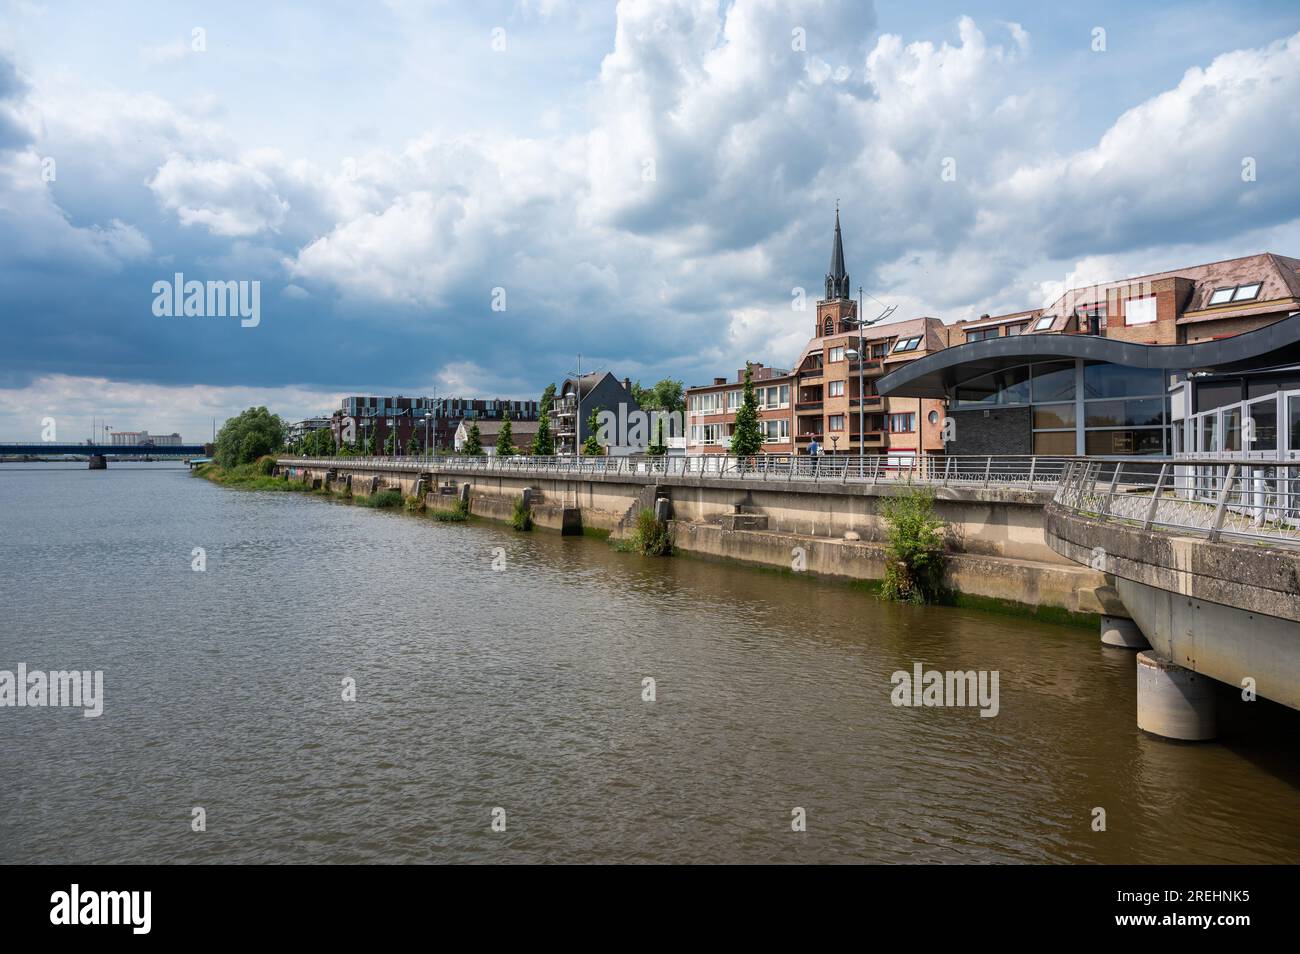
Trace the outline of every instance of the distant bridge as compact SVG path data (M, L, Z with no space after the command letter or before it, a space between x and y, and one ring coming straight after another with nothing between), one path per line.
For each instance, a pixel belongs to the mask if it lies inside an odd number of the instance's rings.
M88 456L117 456L122 457L169 456L184 457L204 455L204 444L152 445L115 445L36 442L32 443L0 443L0 456L58 456L65 455Z

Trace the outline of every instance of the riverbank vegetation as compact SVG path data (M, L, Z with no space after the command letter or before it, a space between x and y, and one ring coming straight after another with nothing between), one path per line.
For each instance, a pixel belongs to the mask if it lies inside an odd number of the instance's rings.
M237 489L301 492L310 491L310 485L305 485L298 481L289 481L271 475L277 461L274 456L266 455L249 462L226 467L214 462L197 465L192 469L192 474L223 486Z
M533 526L531 507L526 504L521 496L514 504L510 522L511 526L517 531L527 532L532 530Z
M917 487L905 495L887 499L882 503L881 514L885 522L888 551L881 593L884 598L896 601L914 603L937 603L943 600L944 543L943 534L946 524L934 514L933 493Z
M627 538L619 543L617 548L624 552L635 552L647 556L670 556L673 551L671 536L667 522L657 519L653 510L646 508L639 512L635 529Z

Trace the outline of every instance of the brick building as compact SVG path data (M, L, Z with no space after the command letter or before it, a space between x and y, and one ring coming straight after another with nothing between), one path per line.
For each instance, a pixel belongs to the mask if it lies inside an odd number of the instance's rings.
M812 336L789 372L753 365L762 423L770 439L763 444L763 453L806 453L815 437L824 453L885 455L899 462L907 462L917 453L942 453L942 401L880 397L873 383L893 368L947 346L947 337L940 319L925 317L862 329L863 356L853 356L859 346L858 303L852 298L849 274L846 269L840 220L837 210L830 267L825 279L824 296L817 302ZM737 385L718 377L713 384L689 388L687 394L689 425L687 453L726 453L741 393Z

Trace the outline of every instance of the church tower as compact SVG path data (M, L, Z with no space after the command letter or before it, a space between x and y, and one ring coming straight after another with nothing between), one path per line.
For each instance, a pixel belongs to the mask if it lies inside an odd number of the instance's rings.
M837 204L835 226L830 268L825 280L825 297L817 303L816 329L813 336L823 337L851 331L843 320L856 318L856 303L851 296L849 276L845 268L839 212Z

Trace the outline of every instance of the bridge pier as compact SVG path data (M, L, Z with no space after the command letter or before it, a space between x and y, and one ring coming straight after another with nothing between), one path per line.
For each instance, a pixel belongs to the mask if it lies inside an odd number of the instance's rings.
M1103 644L1114 647L1140 650L1149 649L1150 644L1135 621L1129 618L1106 615L1100 617L1100 637Z
M1137 724L1140 729L1165 738L1189 741L1212 740L1217 734L1214 680L1178 665L1153 651L1144 651L1137 654Z
M107 465L106 456L99 454L91 454L88 460L88 469L93 470L103 470L107 469Z

